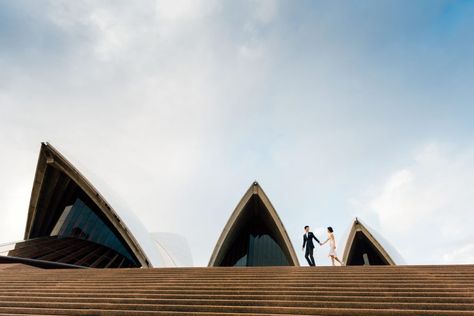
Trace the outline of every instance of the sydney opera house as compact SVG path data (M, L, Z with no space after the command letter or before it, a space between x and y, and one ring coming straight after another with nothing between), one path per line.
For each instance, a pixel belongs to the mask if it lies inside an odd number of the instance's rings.
M62 154L49 143L42 143L30 200L26 225L23 241L0 245L0 262L16 262L43 268L139 268L192 266L192 256L184 238L175 234L163 233L148 233L138 219L124 210L115 208ZM300 266L298 258L284 226L271 202L258 183L253 182L232 213L217 242L209 261L209 267L222 266ZM395 265L401 263L400 257L393 248L359 219L355 218L341 246L343 260L348 265Z
M62 154L47 142L41 146L29 207L24 237L21 241L0 245L0 315L124 315L249 316L325 315L370 316L388 315L407 316L417 315L432 316L474 315L474 265L436 265L416 266L403 264L397 252L378 234L357 218L353 220L344 238L340 238L339 253L348 266L314 267L301 266L285 227L272 203L257 182L252 183L228 218L210 256L208 267L194 267L190 249L184 238L172 233L149 233L136 217L120 207L121 203L110 203L112 197L103 195Z

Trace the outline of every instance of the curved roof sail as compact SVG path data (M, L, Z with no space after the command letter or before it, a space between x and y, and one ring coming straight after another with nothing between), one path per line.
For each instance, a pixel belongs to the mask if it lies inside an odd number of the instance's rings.
M285 229L275 209L259 184L255 181L245 194L230 217L215 247L208 266L271 266L275 265L294 266L299 266L298 259Z
M191 251L187 239L183 236L175 233L159 232L155 232L150 234L155 243L161 256L163 264L160 266L167 267L193 267L193 261Z
M398 256L398 254L393 250L389 253L388 249L392 248L380 237L375 235L374 231L369 230L367 225L363 224L360 219L356 217L353 221L346 240L344 247L342 259L347 265L397 265L393 255Z
M87 179L58 151L48 143L42 143L31 196L24 238L26 240L51 236L67 237L72 236L78 236L113 249L132 261L136 262L136 266L151 267L149 260L138 242L115 211L105 199Z

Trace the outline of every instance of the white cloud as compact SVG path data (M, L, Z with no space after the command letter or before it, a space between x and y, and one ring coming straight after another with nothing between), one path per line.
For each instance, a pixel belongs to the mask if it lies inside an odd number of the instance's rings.
M205 16L213 12L217 4L217 1L193 0L156 0L156 12L159 18L172 20L179 19L185 19L200 18Z
M0 241L12 240L11 233L22 234L40 141L48 140L109 185L152 230L186 231L198 265L206 264L221 228L251 181L259 180L277 208L293 240L299 247L302 225L333 226L340 233L354 214L346 201L364 187L376 182L381 170L395 170L386 180L382 189L362 204L366 208L383 208L387 213L372 212L365 219L370 225L378 217L385 227L402 217L414 219L409 224L413 231L425 217L436 217L443 205L462 210L472 191L454 186L449 190L433 185L431 172L439 165L465 170L469 158L453 158L451 153L423 151L415 156L413 164L397 169L393 167L412 145L443 131L449 140L471 133L472 64L458 56L470 56L471 30L467 26L457 38L463 45L446 41L434 43L425 38L439 38L422 22L436 18L436 6L426 5L409 16L407 5L366 4L362 7L312 1L299 4L274 0L225 1L207 0L148 0L60 1L0 2L0 15L8 17L0 29L0 116L0 146L6 149L0 169L0 211L10 217L0 223ZM456 229L458 212L440 228L423 229L425 235L441 234L464 245L469 233ZM416 242L402 244L415 261L423 255ZM430 262L438 262L458 247L446 244ZM394 241L402 242L399 227L389 227ZM426 51L438 53L439 58L427 56ZM457 67L441 68L455 60ZM433 64L442 75L433 76ZM454 159L463 166L455 167L449 162ZM459 204L452 204L453 195L459 199ZM433 77L439 87L433 89ZM411 37L402 33L409 29ZM327 262L325 254L319 260Z
M252 61L258 60L262 57L263 53L261 47L257 46L252 47L248 45L241 45L238 50L239 56L240 56L244 59Z
M417 151L411 164L399 170L395 171L387 178L379 191L374 193L365 205L366 209L377 216L380 222L381 230L397 243L402 254L407 253L411 258L406 258L408 263L429 262L439 256L447 263L464 263L471 262L474 255L472 241L474 237L473 225L471 220L474 207L474 152L471 148L458 148L433 142Z
M273 21L277 17L279 6L277 0L251 0L251 5L254 9L254 16L257 21L263 24L267 24Z
M100 59L107 60L115 53L120 52L128 43L130 35L125 25L122 25L117 17L112 14L107 10L95 10L90 16L91 23L95 24L99 31L101 38L96 47L96 52Z
M447 263L473 263L474 261L474 243L468 243L470 244L463 245L459 245L459 247L455 247L455 249L451 251L446 251L448 252L443 255L443 260Z

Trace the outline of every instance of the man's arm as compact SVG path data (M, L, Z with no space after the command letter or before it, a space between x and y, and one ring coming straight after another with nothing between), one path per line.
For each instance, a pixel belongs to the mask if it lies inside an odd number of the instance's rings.
M303 239L303 244L302 248L304 249L304 248L306 244L306 240L307 242L306 237L304 234Z
M319 245L320 243L320 242L314 234L312 234L312 238L314 238L318 243Z

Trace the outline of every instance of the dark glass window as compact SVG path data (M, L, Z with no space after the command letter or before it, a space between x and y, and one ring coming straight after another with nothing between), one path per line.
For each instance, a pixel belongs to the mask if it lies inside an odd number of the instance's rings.
M234 228L229 247L220 264L222 266L283 266L290 264L278 241L278 233L274 223L269 217L268 212L259 197L253 197L242 212Z
M134 256L129 252L124 244L101 217L100 217L80 199L78 197L72 206L66 207L54 230L53 236L57 234L58 238L65 238L69 237L91 241L112 249L119 253L133 262L136 263Z
M367 237L363 232L357 231L348 256L346 264L349 265L388 265L387 261L384 257Z

